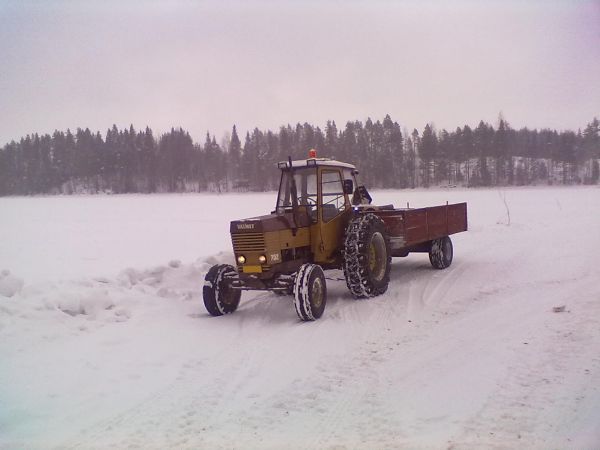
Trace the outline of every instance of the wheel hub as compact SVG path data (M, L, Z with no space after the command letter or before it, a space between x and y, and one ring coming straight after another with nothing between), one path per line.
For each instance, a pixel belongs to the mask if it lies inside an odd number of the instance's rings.
M373 278L378 281L384 278L387 256L387 251L384 238L381 233L378 232L373 234L369 247L368 256L368 265Z
M374 272L376 264L376 253L375 246L373 242L371 242L369 248L369 267L372 273L373 272Z
M233 303L235 298L235 293L234 289L232 289L225 283L221 283L220 288L222 294L221 299L222 303L226 304L228 305Z
M313 282L312 289L312 302L315 308L319 308L322 305L323 301L323 285L320 278L315 278Z

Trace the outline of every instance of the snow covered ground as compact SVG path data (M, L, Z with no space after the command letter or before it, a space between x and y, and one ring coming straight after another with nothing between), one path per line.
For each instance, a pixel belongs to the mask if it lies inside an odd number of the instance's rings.
M267 293L244 293L237 313L213 319L204 311L201 296L204 275L212 263L232 260L227 222L273 209L274 194L184 195L28 198L0 198L0 448L354 448L600 448L600 224L600 188L509 188L503 192L510 210L511 226L499 190L382 191L374 194L376 202L424 206L466 200L469 204L469 232L454 236L455 261L447 271L433 271L425 254L393 259L391 287L385 295L364 301L352 300L343 282L329 281L329 300L322 320L301 324L290 300ZM565 312L552 312L564 304Z

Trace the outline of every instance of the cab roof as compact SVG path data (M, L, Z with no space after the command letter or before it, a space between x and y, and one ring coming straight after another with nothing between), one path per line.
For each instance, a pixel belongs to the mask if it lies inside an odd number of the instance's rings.
M294 168L320 166L338 167L351 169L356 170L355 166L351 164L334 160L329 158L307 158L309 159L297 160L292 161L292 168ZM281 161L276 165L281 169L285 169L289 167L289 161Z

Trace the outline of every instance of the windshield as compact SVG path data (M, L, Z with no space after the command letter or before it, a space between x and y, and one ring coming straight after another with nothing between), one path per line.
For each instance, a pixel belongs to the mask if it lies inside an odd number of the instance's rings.
M277 205L277 210L292 208L292 173L296 185L298 205L312 207L317 205L317 177L316 168L299 168L292 171L286 170L282 172Z

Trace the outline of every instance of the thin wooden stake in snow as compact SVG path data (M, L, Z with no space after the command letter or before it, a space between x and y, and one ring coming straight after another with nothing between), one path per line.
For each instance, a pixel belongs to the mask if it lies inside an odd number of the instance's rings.
M506 193L503 191L498 191L498 193L502 200L506 209L507 219L507 226L510 226L511 223L510 212L508 204L506 200Z

